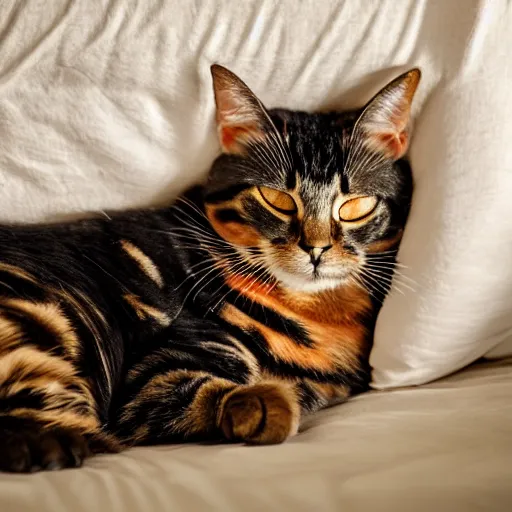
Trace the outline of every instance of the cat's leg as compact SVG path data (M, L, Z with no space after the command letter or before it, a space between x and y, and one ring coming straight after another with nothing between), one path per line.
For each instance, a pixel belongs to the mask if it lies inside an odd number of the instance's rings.
M284 382L276 381L263 381L260 383L235 389L226 397L219 411L218 422L226 439L254 444L273 444L280 443L297 433L300 419L299 397L294 386Z
M120 409L117 422L118 435L128 444L147 444L193 440L222 440L261 444L279 443L297 432L300 417L299 392L294 384L283 381L262 379L249 354L228 345L206 342L193 348L175 347L171 350L164 350L149 356L129 373L127 389L132 389L131 396Z
M4 297L0 306L0 470L6 471L23 472L79 466L90 452L115 450L116 444L102 431L95 400L91 391L88 380L81 376L77 369L81 351L80 341L60 306L47 300L39 302Z
M317 382L310 379L302 379L296 385L296 391L298 395L301 409L301 415L303 419L311 415L324 408L345 402L351 394L351 389L349 385L321 382Z
M70 361L47 354L29 346L23 346L0 356L0 471L29 472L41 469L55 469L80 466L85 457L96 451L110 451L116 448L115 442L102 433L93 398L85 381L78 376Z

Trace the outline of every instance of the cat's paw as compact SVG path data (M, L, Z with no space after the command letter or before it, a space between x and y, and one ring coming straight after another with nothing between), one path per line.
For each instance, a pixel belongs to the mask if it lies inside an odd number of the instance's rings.
M220 425L225 438L231 441L240 441L252 444L276 444L284 441L290 436L297 432L299 417L299 408L295 397L288 387L273 383L262 383L239 388L231 392L227 397L222 410Z
M39 423L19 418L5 417L0 419L0 471L15 472L22 473L80 467L85 458L98 451L112 451L107 445L97 440L92 440L74 429L59 427L45 428Z

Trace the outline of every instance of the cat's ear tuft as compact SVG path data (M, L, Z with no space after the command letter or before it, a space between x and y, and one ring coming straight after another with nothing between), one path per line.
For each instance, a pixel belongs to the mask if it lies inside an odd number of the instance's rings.
M378 93L373 98L364 109L357 123L357 127L362 129L365 143L371 150L379 152L394 160L401 158L407 152L409 140L409 124L412 101L421 77L420 69L415 68L401 75L387 85Z
M239 154L244 152L246 145L263 139L265 135L265 129L268 119L265 109L261 103L244 82L229 70L219 65L213 64L211 69L216 106L216 120L219 139L223 152L231 154Z

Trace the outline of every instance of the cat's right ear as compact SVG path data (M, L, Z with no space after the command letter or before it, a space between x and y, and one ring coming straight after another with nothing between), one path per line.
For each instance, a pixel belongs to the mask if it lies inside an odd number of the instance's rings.
M262 104L243 81L239 79L236 75L224 67L214 64L211 69L216 106L216 120L219 139L223 152L230 154L243 154L246 146L251 143L255 143L263 140L269 120L268 116Z
M420 69L414 68L398 77L381 90L365 107L356 125L363 133L363 143L371 149L395 160L401 158L407 150L409 142L409 123L412 101L421 77Z

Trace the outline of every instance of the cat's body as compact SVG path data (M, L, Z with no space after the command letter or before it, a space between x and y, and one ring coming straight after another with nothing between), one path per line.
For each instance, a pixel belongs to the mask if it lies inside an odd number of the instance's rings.
M242 82L221 67L214 70L223 155L215 162L206 185L192 189L169 208L126 213L55 226L0 226L0 469L18 471L79 465L88 452L115 450L123 446L190 440L237 440L253 443L277 443L296 433L302 416L364 389L369 380L368 357L378 307L389 285L395 255L408 212L412 187L408 164L400 158L405 150L400 127L396 140L387 133L361 150L361 134L374 103L362 113L314 115L279 110L266 112ZM405 117L420 75L413 71L392 83L381 95L398 87ZM379 167L379 179L367 177Z

